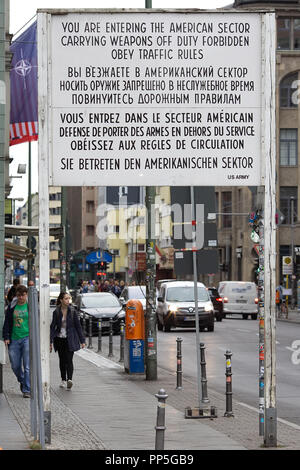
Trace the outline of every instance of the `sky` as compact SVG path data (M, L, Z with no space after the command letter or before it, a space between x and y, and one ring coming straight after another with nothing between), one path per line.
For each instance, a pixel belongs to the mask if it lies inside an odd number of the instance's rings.
M111 0L102 3L98 0L28 0L24 3L19 0L10 0L10 33L14 35L34 17L38 8L137 8L145 8L145 0ZM189 0L185 2L177 0L152 0L152 8L159 8L182 9L183 2L185 4L184 8L212 9L223 7L234 2L229 0ZM18 163L26 163L28 168L28 143L15 145L10 148L10 157L14 159L10 166L10 175L17 175ZM28 193L28 175L26 174L19 178L12 178L13 189L10 194L9 198L24 198L24 202L16 201L16 208L22 206L27 199ZM38 171L38 144L34 141L32 144L32 193L38 192L38 181L37 177Z

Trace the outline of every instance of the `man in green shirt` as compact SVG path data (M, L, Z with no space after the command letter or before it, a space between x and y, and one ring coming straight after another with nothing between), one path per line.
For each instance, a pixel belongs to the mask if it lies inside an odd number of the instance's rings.
M28 312L27 293L28 291L27 287L23 285L19 285L16 292L17 302L10 305L7 310L3 327L3 336L5 344L8 346L8 351L12 369L16 376L20 386L24 398L30 398L30 365L29 342L29 321Z

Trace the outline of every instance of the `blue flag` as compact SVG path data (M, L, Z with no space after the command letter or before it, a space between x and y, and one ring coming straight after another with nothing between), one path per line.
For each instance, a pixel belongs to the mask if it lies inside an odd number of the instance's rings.
M10 145L37 140L38 138L38 90L37 79L38 75L37 62L37 23L36 21L14 41L12 43L10 50L13 54L10 76L10 87L11 102L10 117Z

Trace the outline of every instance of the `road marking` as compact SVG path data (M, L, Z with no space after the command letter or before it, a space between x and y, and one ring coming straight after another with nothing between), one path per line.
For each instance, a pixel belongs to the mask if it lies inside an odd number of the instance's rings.
M277 421L281 422L281 423L291 427L295 429L300 431L300 426L296 424L292 423L281 418L277 418ZM238 404L258 413L259 413L259 411L258 409L254 407L249 405L242 402L237 402Z
M92 363L98 367L104 367L112 369L116 369L124 367L122 365L110 360L105 358L102 356L90 350L86 349L81 349L74 354L76 354L85 360L86 360Z

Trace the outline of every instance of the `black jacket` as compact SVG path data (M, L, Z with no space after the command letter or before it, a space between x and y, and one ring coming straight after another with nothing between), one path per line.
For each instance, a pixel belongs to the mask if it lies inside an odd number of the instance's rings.
M12 332L13 328L13 314L16 304L15 302L13 306L11 304L7 307L6 311L5 318L2 332L4 341L5 340L9 340L11 341Z
M66 323L67 338L69 350L72 351L76 351L80 349L80 344L85 343L85 338L83 334L82 330L77 314L70 305L68 308ZM58 307L54 310L53 315L52 322L50 326L50 344L54 343L54 347L55 351L57 350L54 339L57 337L60 332L61 328L62 318L62 312L60 307Z

